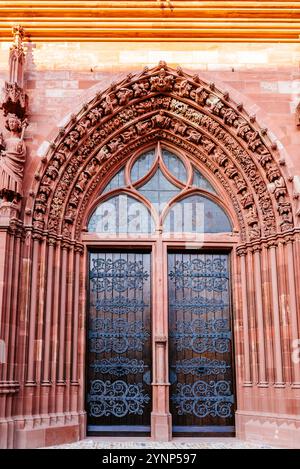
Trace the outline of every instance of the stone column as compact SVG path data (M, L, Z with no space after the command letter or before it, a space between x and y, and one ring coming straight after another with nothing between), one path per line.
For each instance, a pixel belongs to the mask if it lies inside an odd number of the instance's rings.
M167 266L167 254L164 248L163 243L160 239L154 249L157 251L153 254L154 264L153 275L156 280L156 287L153 293L154 297L152 326L153 334L152 344L153 350L153 376L152 389L153 407L151 415L151 435L154 440L165 441L169 441L172 436L172 428L171 415L169 411L169 386L170 386L168 374L168 309L167 301L168 295L166 282L167 274L166 270Z

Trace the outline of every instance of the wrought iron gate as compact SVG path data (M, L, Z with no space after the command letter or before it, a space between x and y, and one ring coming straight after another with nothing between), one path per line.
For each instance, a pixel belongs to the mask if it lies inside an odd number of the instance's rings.
M90 293L88 328L88 359L87 396L88 430L89 434L99 432L150 432L151 390L151 373L150 298L151 273L150 268L150 253L117 252L105 253L90 253L89 289Z
M169 295L170 364L171 400L170 402L174 432L191 432L201 434L232 434L234 430L234 401L232 363L232 342L230 308L230 296L228 255L220 254L170 253L168 257Z

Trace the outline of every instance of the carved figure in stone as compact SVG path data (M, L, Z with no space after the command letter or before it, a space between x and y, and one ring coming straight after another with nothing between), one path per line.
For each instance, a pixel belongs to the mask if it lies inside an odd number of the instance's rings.
M68 207L67 212L66 210L65 220L66 222L73 223L74 220L76 215L76 208L72 207Z
M41 192L36 199L35 207L37 211L44 213L45 213L46 209L46 206L48 198L46 194L42 192Z
M87 173L85 172L84 172L80 175L75 187L80 191L83 192L86 185L88 181L89 177Z
M0 196L6 201L16 202L23 196L22 188L25 160L26 162L26 147L24 141L24 132L28 122L24 120L22 125L21 120L14 114L8 114L6 121L6 128L9 132L9 136L4 139L1 133L0 144Z
M260 151L260 147L257 150L257 154L258 152L260 156L258 157L259 161L263 168L264 167L268 164L266 163L268 163L272 161L272 157L268 150L265 147L261 146L263 148L265 148L266 152L262 154Z
M269 181L272 182L276 179L281 177L280 171L279 170L275 165L271 164L270 164L266 172L266 175Z
M248 144L248 148L252 150L254 153L261 145L261 141L259 135L257 131L252 131L254 132L250 132L247 134Z
M80 191L79 193L78 189L75 189L71 196L69 201L69 205L76 207L77 207L79 202L80 196Z
M210 140L204 137L203 136L201 142L206 151L210 154L214 149L215 148L215 144Z
M253 206L250 206L246 215L247 222L249 226L252 226L258 223L258 218L257 211L255 205L251 205Z
M54 160L50 166L48 168L46 174L49 177L53 180L55 180L58 175L60 167L60 165L58 161L56 160Z
M152 128L152 121L148 120L140 122L139 121L136 125L136 129L137 128L138 135L142 135L151 130Z
M164 111L160 109L159 113L152 117L152 121L154 125L155 126L161 128L168 128L170 125L170 118L164 115Z
M71 131L65 140L65 144L70 150L75 147L78 143L80 136L79 132L75 131Z
M280 177L268 185L270 186L268 186L271 192L275 194L274 195L277 200L286 195L287 191L283 177Z
M125 105L131 100L133 96L133 91L130 89L126 88L122 88L118 91L117 95L118 101L119 99L119 104L120 106Z
M217 147L215 150L213 156L212 154L212 158L218 165L222 166L226 166L225 165L228 160L228 158L227 156L220 147Z
M139 114L143 114L149 112L153 110L153 104L150 100L146 100L146 101L141 102L135 105L135 111Z
M219 100L212 104L212 105L211 109L212 113L216 115L220 115L221 113L222 108L223 110L224 105L222 101L220 100Z
M173 75L169 75L165 72L167 71L163 68L162 68L159 73L159 74L150 78L151 87L151 91L172 91L174 79Z
M201 141L202 135L191 127L189 127L187 131L187 138L190 142L195 143L199 143Z
M243 191L247 189L247 186L244 179L241 176L237 175L234 179L235 184L237 188L237 192L239 193L243 193Z
M91 178L97 173L98 169L98 161L94 158L87 168L85 169L85 173Z
M230 163L228 163L224 171L227 176L231 179L233 179L238 173L236 168Z
M100 162L98 163L102 163L107 160L110 154L110 152L107 147L106 148L105 146L101 148L96 157L96 159Z
M53 158L55 159L53 160L57 160L60 164L61 165L63 165L66 160L66 157L63 151L62 150L58 150L58 152L56 152Z
M124 145L119 137L115 139L108 143L108 146L112 154L113 153L117 151L124 146Z
M192 91L192 86L187 79L179 79L176 84L175 87L176 90L179 96L184 97L189 97L190 93L191 89Z
M131 140L136 138L137 135L136 128L132 125L121 134L121 137L124 143L130 142Z
M241 137L243 139L245 139L246 135L251 129L247 122L243 121L239 123L237 129L237 135Z
M226 108L223 115L223 119L225 124L233 125L235 121L237 118L237 114L230 108Z
M241 203L244 209L248 208L254 204L254 199L252 194L250 193L246 193L242 196L241 201Z
M137 97L143 96L147 94L149 89L149 83L146 81L142 81L144 82L138 82L133 84L132 87L134 93L134 97L139 98Z
M111 93L111 94L106 95L104 100L103 100L101 104L104 111L104 115L107 115L112 113L114 109L114 108L118 103L117 99L116 98L115 93Z
M95 125L97 122L101 120L102 114L102 110L99 108L93 108L87 115L87 120L88 118L91 124L91 125Z
M174 133L177 133L183 136L185 133L188 127L186 125L179 121L175 120L174 119L171 123L171 125L174 131Z
M202 106L205 105L206 101L209 96L209 94L202 85L195 90L191 91L191 93L190 94L192 99L194 99L197 104Z

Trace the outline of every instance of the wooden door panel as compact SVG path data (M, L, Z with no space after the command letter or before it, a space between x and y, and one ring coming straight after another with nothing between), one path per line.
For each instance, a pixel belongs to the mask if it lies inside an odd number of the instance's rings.
M150 321L151 299L151 277L150 254L139 252L96 252L90 254L89 289L88 350L87 405L89 434L100 432L150 432L151 390L151 326Z
M170 380L171 384L170 403L173 422L173 432L185 432L217 434L222 433L232 433L234 429L234 402L232 364L232 341L230 307L230 291L228 255L222 254L169 253L168 258L169 298L170 370Z

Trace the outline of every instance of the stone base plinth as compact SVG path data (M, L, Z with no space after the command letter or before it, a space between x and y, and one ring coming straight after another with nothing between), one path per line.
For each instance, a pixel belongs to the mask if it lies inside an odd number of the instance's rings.
M158 414L152 413L151 416L151 438L155 441L170 441L172 438L172 418L170 414Z
M238 411L236 414L236 436L242 440L264 442L276 446L296 449L300 448L300 415L293 415L258 413L247 411Z

